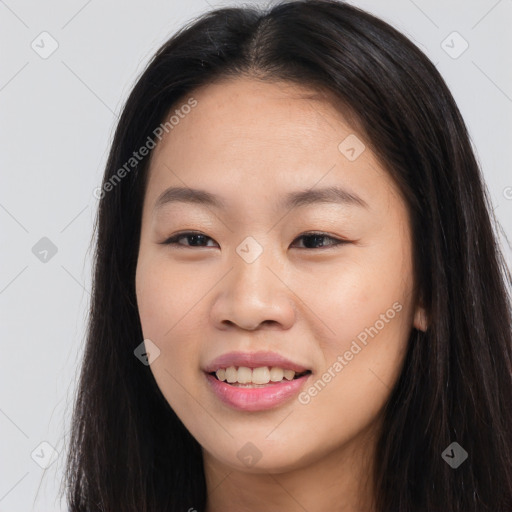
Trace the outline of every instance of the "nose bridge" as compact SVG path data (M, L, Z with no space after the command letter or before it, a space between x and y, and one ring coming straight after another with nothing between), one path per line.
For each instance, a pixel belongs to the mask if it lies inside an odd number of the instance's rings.
M248 236L236 247L234 252L230 254L228 264L231 270L222 282L212 308L212 314L217 325L228 323L235 324L246 329L253 329L265 322L276 322L280 324L289 326L293 323L294 309L285 285L277 276L280 274L277 252L268 247L269 243L260 242L254 237Z
M239 284L239 289L243 291L245 295L257 292L260 294L269 288L273 288L271 281L277 279L268 268L269 264L277 261L276 256L273 252L269 242L269 236L262 240L263 236L258 240L252 236L247 236L236 248L232 258L233 271L234 273L233 278L234 284Z

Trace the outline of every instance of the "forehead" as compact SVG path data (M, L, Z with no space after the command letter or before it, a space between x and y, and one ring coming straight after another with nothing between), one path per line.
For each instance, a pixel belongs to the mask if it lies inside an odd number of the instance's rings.
M376 173L382 177L382 170L374 155L364 144L362 137L323 92L300 87L292 83L275 82L271 83L248 79L237 78L217 82L198 88L175 104L170 115L178 110L179 120L157 145L151 157L148 193L153 203L159 201L163 190L171 186L185 188L200 188L212 191L217 195L245 195L248 202L253 195L268 199L279 191L304 190L319 186L323 188L343 185L347 197L359 187L374 179ZM340 152L340 143L352 137L356 139L364 149L357 160L350 160ZM197 103L194 108L180 110L192 97ZM288 207L294 199L288 197Z
M238 155L245 158L249 154L258 155L258 160L264 160L267 152L271 152L274 160L278 153L289 158L294 151L303 151L297 157L303 158L305 152L310 152L310 159L315 159L319 153L334 149L343 136L354 132L341 113L327 98L328 93L304 88L288 82L266 82L245 78L237 78L216 82L200 87L178 101L166 117L181 110L192 97L197 102L196 106L179 116L173 116L174 122L154 151L153 160L165 159L171 151L176 155L180 155L180 147L188 150L192 147L196 148L195 155L187 154L188 158L196 156L201 159L207 150L210 157L221 154ZM264 147L265 153L258 153Z

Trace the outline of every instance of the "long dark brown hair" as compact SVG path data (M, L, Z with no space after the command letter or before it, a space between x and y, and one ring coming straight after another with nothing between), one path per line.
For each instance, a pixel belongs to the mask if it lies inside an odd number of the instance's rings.
M98 211L92 297L85 351L74 406L65 479L70 512L141 512L204 511L207 497L201 450L162 395L149 369L133 355L143 338L135 295L135 274L149 155L129 169L125 164L147 141L178 101L191 95L194 89L218 78L244 76L267 81L283 80L333 93L353 116L369 144L402 191L410 213L413 236L414 271L420 299L427 312L429 326L426 332L412 330L402 371L387 403L375 461L376 504L378 512L492 512L512 510L512 352L510 275L500 251L490 204L464 121L446 85L435 66L409 39L381 20L353 6L332 0L309 0L284 2L267 8L221 8L200 16L173 36L158 51L139 78L122 111L105 170L102 192ZM442 459L443 451L455 441L468 453L468 459L455 469ZM129 170L114 184L112 177L124 166Z

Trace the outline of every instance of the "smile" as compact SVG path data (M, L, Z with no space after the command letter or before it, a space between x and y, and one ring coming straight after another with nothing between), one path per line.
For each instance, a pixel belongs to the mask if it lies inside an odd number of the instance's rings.
M307 367L274 352L262 351L258 352L232 352L222 355L209 363L203 370L209 388L217 399L231 408L243 411L261 411L275 408L289 401L300 392L312 373Z
M219 379L215 374L205 373L208 386L218 400L232 408L237 410L249 412L263 411L276 408L293 399L302 390L311 374L309 370L301 374L296 374L290 380L285 377L277 381L268 381L267 383L259 384L253 382L243 383L235 381L230 383ZM227 369L225 372L229 374L233 372ZM265 368L269 374L272 371ZM242 377L245 371L246 370L242 370ZM235 367L234 372L238 371ZM220 375L224 373L221 370Z

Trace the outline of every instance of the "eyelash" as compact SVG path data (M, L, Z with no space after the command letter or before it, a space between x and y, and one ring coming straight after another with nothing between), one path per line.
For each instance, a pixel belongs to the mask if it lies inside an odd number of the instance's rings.
M311 250L326 249L332 248L337 246L349 243L350 241L332 237L326 233L320 232L307 232L298 236L294 241L303 238L311 237L315 237L327 238L335 242L327 246L321 246L316 248L312 248L302 247L299 249L307 249ZM178 241L182 238L187 238L193 236L199 236L207 238L205 239L213 240L212 238L205 235L199 232L183 232L172 236L161 243L164 245L173 245L182 248L187 248L202 247L200 246L195 246L179 244Z

